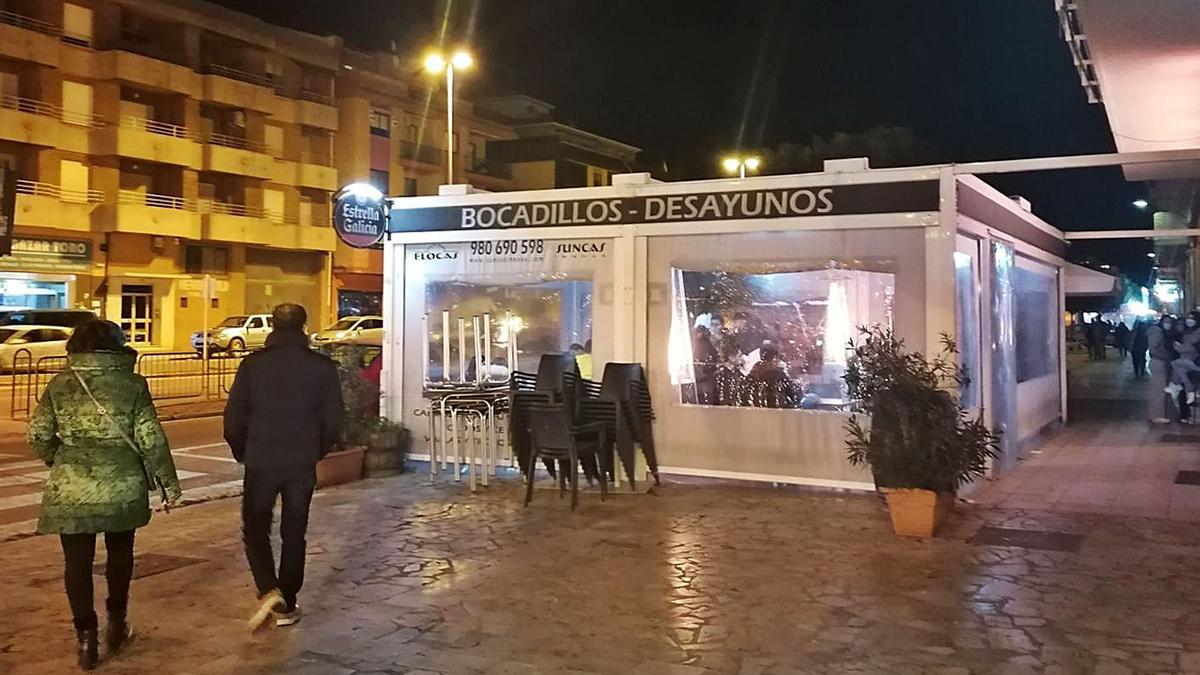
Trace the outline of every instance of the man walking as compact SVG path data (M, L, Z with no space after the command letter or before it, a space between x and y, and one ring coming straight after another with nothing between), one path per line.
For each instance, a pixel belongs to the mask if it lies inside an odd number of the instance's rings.
M224 417L224 435L237 461L245 464L242 512L245 551L261 603L249 623L256 630L274 613L277 626L288 626L299 621L300 609L297 598L303 582L308 515L315 484L315 464L339 441L342 418L342 401L337 369L332 360L311 350L304 329L307 319L303 306L283 303L273 311L273 329L264 349L245 358L234 379ZM282 540L278 573L270 541L273 510L278 495L282 502L280 534Z

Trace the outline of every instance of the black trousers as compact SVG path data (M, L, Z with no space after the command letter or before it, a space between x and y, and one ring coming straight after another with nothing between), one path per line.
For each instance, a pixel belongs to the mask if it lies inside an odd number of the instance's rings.
M93 569L97 534L93 533L60 534L65 563L64 575L66 590L76 630L96 629L98 621L94 609ZM129 589L133 571L133 550L135 530L105 533L105 544L107 553L106 576L108 595L106 603L109 615L124 617L127 609Z
M315 486L315 473L312 469L291 476L268 471L247 468L245 475L242 510L244 543L247 558L259 595L277 588L282 594L290 609L294 608L297 596L303 584L306 546L306 534L310 505ZM281 545L279 565L277 572L270 539L274 505L278 496L282 502L280 529Z

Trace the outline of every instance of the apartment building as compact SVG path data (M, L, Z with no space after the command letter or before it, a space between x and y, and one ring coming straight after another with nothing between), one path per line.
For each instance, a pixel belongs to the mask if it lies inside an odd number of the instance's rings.
M382 285L382 254L342 246L330 226L330 197L341 184L368 180L392 195L434 194L446 181L445 91L408 60L391 53L365 53L346 48L339 36L322 37L283 28L198 0L0 0L0 162L18 172L13 256L0 257L0 306L89 307L122 324L138 348L183 349L208 314L210 324L230 315L264 311L283 301L301 302L322 326L341 314L377 312ZM550 122L551 106L533 99L512 98L487 102L455 101L455 181L494 191L597 184L632 161L636 149Z

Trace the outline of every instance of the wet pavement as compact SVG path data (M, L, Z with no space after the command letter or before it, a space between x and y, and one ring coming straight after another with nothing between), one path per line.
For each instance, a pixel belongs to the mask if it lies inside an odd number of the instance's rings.
M1200 524L1107 515L1008 511L962 505L942 537L924 542L892 536L885 512L875 496L738 486L665 486L651 494L615 496L603 504L589 492L575 514L553 491L538 491L530 508L521 507L519 479L473 496L456 485L427 486L427 477L408 475L362 482L319 493L314 505L302 623L249 636L243 626L254 602L238 534L238 500L215 501L160 516L138 535L139 565L131 612L141 635L128 653L102 667L110 673L743 673L1087 673L1200 672ZM0 544L6 583L0 599L0 673L70 673L72 641L55 539L40 537Z

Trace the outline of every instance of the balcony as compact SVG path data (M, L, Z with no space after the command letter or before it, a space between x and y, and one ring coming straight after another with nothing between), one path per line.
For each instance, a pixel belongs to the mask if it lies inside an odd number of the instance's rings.
M427 145L419 145L415 143L407 141L402 141L398 143L398 153L401 160L434 166L440 166L444 163L445 157L445 149Z
M59 137L59 124L62 117L62 110L57 106L32 99L10 96L0 96L0 139L10 141L50 147L57 146Z
M32 61L46 66L59 67L59 48L62 29L58 25L31 17L7 11L0 11L0 56L11 58L22 61Z
M92 130L92 154L126 157L196 169L201 169L202 155L198 134L182 126L131 116L122 116L117 125Z
M125 47L121 47L121 51L111 51L94 54L99 79L115 79L151 89L185 94L192 98L200 98L202 90L199 76L188 67L152 56L132 51L124 51Z
M65 189L53 184L18 179L16 186L15 224L20 226L52 228L77 232L90 232L92 228L92 213L104 199L104 192L97 190L75 190Z
M128 190L119 190L116 203L104 203L98 210L97 221L103 231L155 235L197 239L201 238L200 216L197 210L196 200L176 196L146 193Z
M296 182L299 186L329 191L333 191L339 188L337 170L330 166L330 158L307 152L301 152L298 165Z
M267 76L247 72L231 67L215 64L208 64L204 70L202 96L204 100L235 107L270 113L275 105L275 81Z
M261 245L271 244L272 229L267 213L263 208L220 202L202 201L200 210L202 215L203 237L208 240Z
M506 181L512 179L512 168L511 164L483 158L472 160L466 157L467 172L475 176L492 178Z
M266 179L272 178L274 171L274 160L267 152L266 145L256 141L218 133L210 133L204 139L205 143L202 149L201 170Z
M296 122L303 125L334 131L338 130L338 120L339 114L332 97L301 91L301 100L296 102Z

